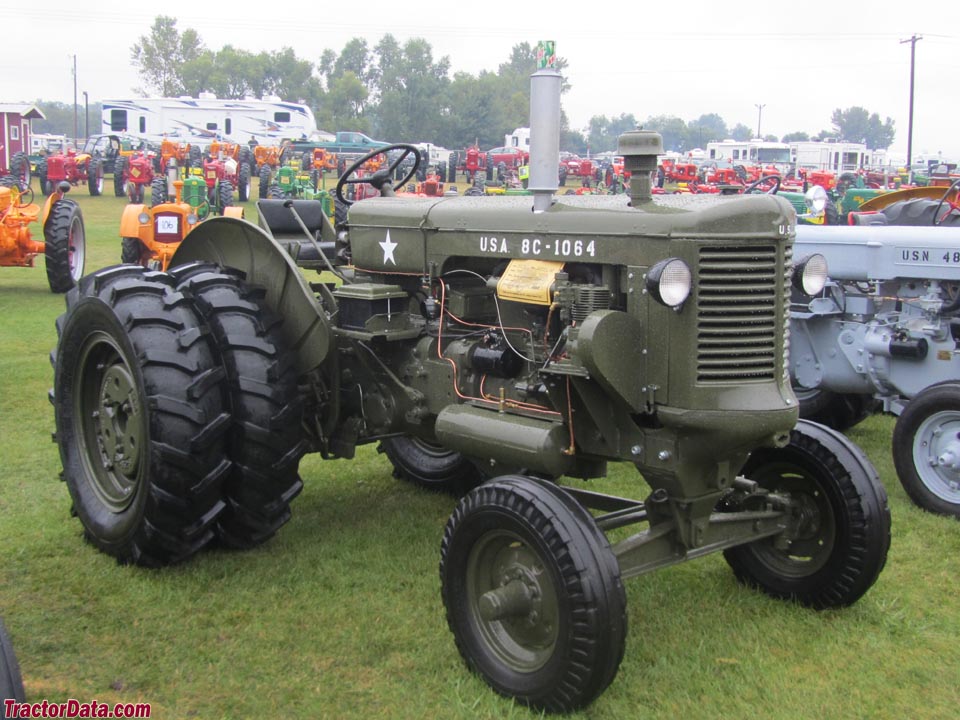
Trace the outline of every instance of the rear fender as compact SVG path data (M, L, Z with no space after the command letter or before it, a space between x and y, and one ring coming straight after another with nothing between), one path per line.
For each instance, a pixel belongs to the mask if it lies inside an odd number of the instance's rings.
M214 217L199 224L181 243L171 262L171 268L196 261L206 261L245 272L247 282L263 287L266 291L265 300L270 309L283 319L282 330L289 347L296 349L298 373L303 374L320 366L330 354L332 339L331 327L327 316L300 270L286 251L264 231L247 221L232 217Z

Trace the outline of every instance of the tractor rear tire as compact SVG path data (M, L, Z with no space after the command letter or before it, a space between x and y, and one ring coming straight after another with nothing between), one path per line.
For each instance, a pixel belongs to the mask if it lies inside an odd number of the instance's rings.
M88 190L91 197L96 197L101 195L103 190L103 171L102 162L96 156L89 159L87 170Z
M401 479L426 489L449 494L458 497L463 495L481 482L483 478L475 465L456 452L412 436L398 436L382 440L377 451L386 454L394 468L393 474L395 478Z
M215 522L225 507L220 487L232 468L225 454L225 435L230 426L224 378L205 325L169 275L127 265L108 267L86 278L67 297L67 312L57 320L59 341L54 355L54 402L57 438L65 479L86 538L99 549L124 563L155 567L176 563L193 555L213 540Z
M11 700L21 703L27 702L19 665L12 646L12 642L1 619L0 620L0 705L4 705L6 700Z
M161 204L168 202L167 193L167 179L162 174L154 177L151 183L151 207L156 207Z
M238 168L238 196L240 202L245 202L249 200L251 188L251 180L249 164L241 162Z
M217 198L218 212L221 216L225 214L225 209L233 205L233 186L229 181L223 180L219 182L217 189L218 196Z
M885 490L874 467L860 449L837 431L802 419L791 432L789 445L782 448L760 448L751 455L740 474L774 493L788 496L795 501L801 523L785 549L780 538L768 538L724 550L724 556L740 582L759 589L773 597L792 600L816 609L823 609L851 605L870 588L884 567L890 543L890 513Z
M171 270L179 291L191 299L199 315L211 330L217 355L226 374L233 428L228 437L227 451L233 470L224 483L223 492L226 508L217 520L217 533L222 545L238 549L252 548L271 538L291 517L290 503L303 489L297 465L309 446L302 425L302 408L292 350L286 345L281 332L281 319L265 308L263 289L247 285L239 275L207 263L194 263Z
M57 293L66 292L75 286L83 274L85 258L85 229L80 207L74 200L62 199L52 206L44 228L46 274L51 291Z
M465 663L499 693L546 712L569 712L583 707L599 696L615 677L624 652L627 625L625 593L617 560L607 539L590 514L563 489L551 483L518 476L505 476L478 486L460 501L446 525L441 550L440 575L447 621Z
M114 179L114 191L116 197L123 197L126 195L124 174L125 176L126 157L118 154L115 159L113 175Z
M10 159L10 171L17 179L18 185L23 192L30 187L31 179L31 168L28 156L23 152L16 152Z
M123 237L121 244L121 262L125 264L139 265L145 267L147 266L143 261L143 253L144 247L142 243L138 238L132 237Z
M47 163L45 158L41 158L37 163L36 169L41 193L45 196L50 194L47 184L48 183L47 176Z
M269 165L264 164L259 171L259 182L258 193L260 199L267 199L269 196L269 192L271 176L271 169Z

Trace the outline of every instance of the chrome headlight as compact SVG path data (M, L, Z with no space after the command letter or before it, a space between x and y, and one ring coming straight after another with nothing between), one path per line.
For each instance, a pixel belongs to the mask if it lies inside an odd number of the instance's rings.
M646 281L646 289L657 301L666 306L677 309L689 296L692 285L692 273L684 261L678 258L670 258L657 263L648 270Z
M198 217L195 213L191 213L187 215L186 220L189 225L195 225L198 221Z
M138 216L139 223L144 224L148 224L152 221L149 213L145 212L141 212Z
M814 185L805 193L804 202L809 212L818 215L825 210L828 198L824 188L818 185Z
M825 257L818 253L814 253L795 264L792 279L795 287L808 296L818 295L823 290L828 278L828 266Z

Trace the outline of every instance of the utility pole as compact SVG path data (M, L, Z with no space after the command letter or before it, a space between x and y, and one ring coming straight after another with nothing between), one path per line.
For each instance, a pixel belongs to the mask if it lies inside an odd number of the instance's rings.
M77 86L77 57L74 53L73 58L73 85L74 107L74 132L73 137L75 146L78 144L78 109Z
M85 139L89 137L89 111L88 92L83 90L84 101L85 107Z
M912 143L914 112L914 84L915 62L915 49L917 41L921 40L922 36L914 34L910 39L901 41L900 44L911 43L910 76L909 104L908 129L908 143L906 164L908 173L912 183Z
M758 114L757 137L758 139L762 139L761 132L761 126L762 110L765 106L765 104L755 104L758 110Z

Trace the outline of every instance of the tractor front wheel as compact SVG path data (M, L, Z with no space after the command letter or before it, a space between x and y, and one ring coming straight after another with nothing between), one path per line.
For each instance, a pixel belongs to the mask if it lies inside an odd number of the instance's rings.
M66 292L75 286L83 274L85 259L85 229L79 205L74 200L62 199L53 205L44 227L46 273L50 290L57 293Z
M550 712L567 712L586 706L612 682L623 656L626 632L626 600L618 564L607 539L588 512L557 485L520 476L506 476L478 486L460 501L445 529L441 553L440 574L448 624L466 664L497 691L530 706Z
M57 436L65 480L88 541L120 562L159 567L188 558L214 539L214 523L225 507L220 488L231 467L224 453L224 436L229 427L222 368L218 364L201 321L168 275L125 265L105 269L85 278L67 298L67 311L57 322L59 341L54 357L54 402Z
M230 182L225 180L220 182L217 188L218 198L217 196L219 214L223 215L226 208L233 205L233 187Z
M897 420L893 435L892 445L894 464L902 486L914 503L930 512L960 518L960 383L948 382L931 386L918 393L908 404Z
M784 536L764 539L725 550L724 555L739 581L757 588L776 598L791 599L816 609L846 606L856 601L871 587L885 564L890 542L890 515L886 494L875 469L860 449L835 430L801 419L790 434L789 444L782 448L760 448L750 456L740 473L772 493L790 498L789 527Z

